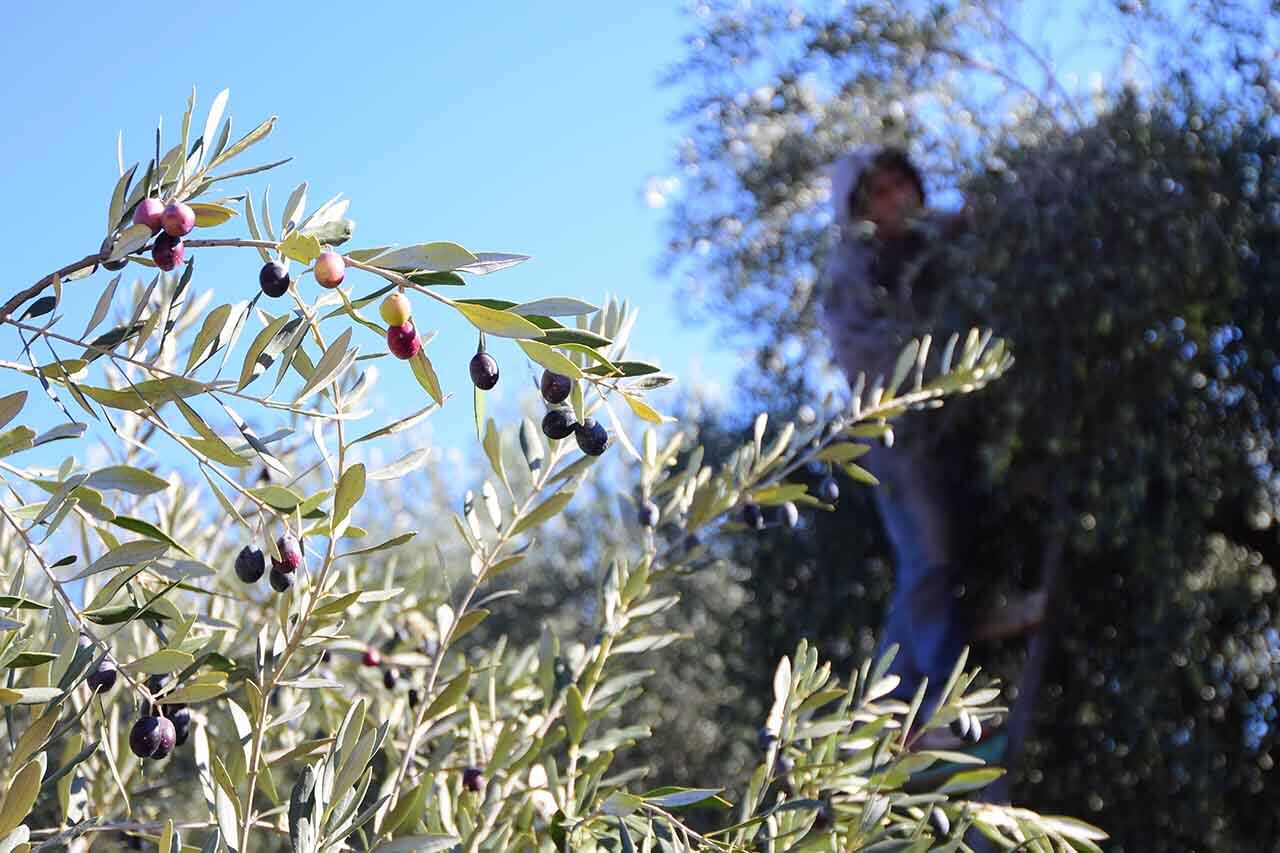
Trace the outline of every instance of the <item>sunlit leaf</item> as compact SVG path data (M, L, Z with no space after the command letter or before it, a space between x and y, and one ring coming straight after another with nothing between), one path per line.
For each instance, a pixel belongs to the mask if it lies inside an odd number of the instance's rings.
M520 339L542 338L545 334L542 330L526 319L515 314L461 301L455 301L450 303L479 330L496 336Z
M4 664L5 668L14 669L28 668L42 665L50 662L54 660L58 657L56 654L43 652L22 652L14 657Z
M26 401L28 395L28 391L18 391L0 398L0 427L7 425L22 409Z
M1007 772L1002 768L991 767L959 772L951 777L937 789L937 793L946 794L964 793L985 787Z
M178 542L152 524L143 520L121 515L116 515L111 520L112 524L158 541L166 543L184 552L188 553Z
M182 377L166 377L168 378L140 382L126 390L109 389L85 385L79 387L90 398L108 407L133 412L145 410L149 407L159 407L175 397L186 398L206 393L207 387L202 383Z
M661 424L666 422L670 419L663 416L644 401L630 394L623 394L624 399L633 412L637 416L646 421L657 424Z
M4 795L3 803L0 807L0 838L8 835L20 825L31 811L36 801L46 767L46 756L41 754L19 769L13 776Z
M190 206L195 213L196 219L196 227L211 227L225 223L238 214L235 209L227 206L213 203L191 202Z
M413 271L426 271L430 272L454 270L477 261L478 257L457 244L449 242L435 242L411 245L381 254L368 262L382 269L404 272Z
M877 486L881 483L873 474L860 466L852 463L849 463L841 466L843 471L856 481L868 485Z
M674 788L663 788L654 790L641 795L645 802L664 808L679 808L703 802L714 798L718 800L718 805L726 807L731 805L718 797L722 789Z
M835 463L839 464L849 462L859 458L871 450L870 446L851 442L841 442L822 449L817 456L818 461Z
M0 458L32 447L36 432L25 426L19 426L0 434Z
M57 688L47 687L29 687L25 688L0 688L0 705L27 705L42 704L53 701L63 695L63 691Z
M172 649L164 649L128 663L125 668L132 672L147 674L177 672L189 666L194 662L194 658L191 654Z
M134 224L123 230L117 239L107 261L112 262L119 260L141 248L151 239L152 235L150 227L144 224Z
M570 297L548 297L520 304L511 308L514 313L525 315L539 315L551 317L562 316L578 316L587 315L599 311L598 307L582 300Z
M364 464L357 463L344 471L339 481L335 496L332 522L332 535L339 538L346 529L351 510L364 494L366 481Z
M112 233L121 222L125 212L125 201L128 195L128 191L139 164L136 163L126 171L121 174L111 196L107 225L107 233Z
M520 519L512 532L513 536L524 532L541 524L560 513L572 500L574 492L570 491L561 491L548 498Z
M354 359L356 351L348 349L353 329L348 326L328 347L315 368L312 374L295 399L295 404L299 403L331 383L348 367Z
M356 444L384 436L404 431L419 423L432 413L438 408L438 404L432 404L404 418L354 439L351 443Z
M582 374L581 369L568 358L550 347L536 341L521 340L517 342L521 348L534 362L551 371L574 379L580 378Z
M293 230L280 244L280 252L287 257L304 264L310 264L318 258L322 251L320 240L314 235Z
M798 498L807 494L808 488L805 484L781 484L758 489L752 492L751 499L761 505L778 505L790 501L794 501Z
M70 580L78 580L109 569L142 564L158 559L168 551L167 543L142 540L135 540L121 545L108 551Z
M431 448L419 448L410 452L395 462L369 473L367 479L376 480L385 480L396 479L419 469L426 463L430 456Z
M306 205L308 184L305 180L293 190L286 202L282 211L280 229L282 234L287 233L301 221ZM310 261L300 261L306 264Z
M217 165L233 158L268 136L274 128L277 118L273 116L256 127L235 143L229 147L209 165L213 166Z
M416 536L416 531L411 531L399 535L376 545L338 555L344 557L359 556L393 548L406 543Z
M463 266L457 267L457 271L473 275L484 275L521 264L531 259L528 255L512 253L490 252L478 252L474 254L475 260Z
M659 373L660 368L651 364L634 361L619 361L613 363L622 377L636 377ZM586 373L603 376L612 375L612 371L609 367L603 365L586 369Z
M117 465L97 470L90 474L85 483L86 486L104 490L119 490L142 496L153 494L168 489L168 482L145 470L125 465Z
M0 609L16 608L21 609L37 609L46 610L50 609L50 605L38 601L33 599L20 596L10 595L0 595Z

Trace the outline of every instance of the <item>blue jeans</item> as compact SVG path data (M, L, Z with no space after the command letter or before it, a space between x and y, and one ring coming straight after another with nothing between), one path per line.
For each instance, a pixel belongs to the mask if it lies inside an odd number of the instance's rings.
M895 642L900 647L888 671L902 679L891 695L909 702L924 678L929 682L922 713L931 713L965 643L959 603L954 590L962 579L956 560L954 517L939 460L917 455L899 445L893 448L876 448L866 456L867 466L882 483L873 491L894 553L895 581L877 656Z

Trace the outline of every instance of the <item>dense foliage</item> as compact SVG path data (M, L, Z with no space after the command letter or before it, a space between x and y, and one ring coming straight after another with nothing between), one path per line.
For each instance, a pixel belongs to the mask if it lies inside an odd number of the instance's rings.
M956 287L932 320L938 338L979 318L1009 340L1019 362L1003 382L938 414L954 464L976 535L968 600L981 618L1006 590L1039 583L1048 542L1063 536L1066 580L1051 607L1055 642L1014 796L1039 808L1089 815L1111 832L1116 850L1266 849L1280 833L1273 812L1253 806L1271 796L1280 665L1280 615L1274 606L1277 535L1276 431L1280 424L1280 366L1276 351L1280 168L1276 112L1280 91L1268 68L1278 18L1263 4L1212 4L1177 17L1161 4L1096 4L1094 22L1147 49L1148 73L1076 98L1063 85L1051 59L1022 40L1012 5L987 3L886 4L865 1L830 14L783 4L706 4L690 39L689 59L673 75L691 90L678 162L685 187L671 203L672 263L700 307L712 306L757 352L756 369L743 374L758 406L793 413L827 380L807 353L821 350L812 320L827 237L826 163L855 143L905 141L925 166L934 190L958 189L975 211L977 228L945 256ZM834 520L815 516L808 531L740 540L725 573L739 625L716 643L736 684L756 704L767 679L733 645L746 636L764 658L804 635L841 660L866 656L889 587L888 554L866 496L854 496ZM1007 683L1017 682L1025 643L979 648L977 660ZM731 411L704 424L704 441L745 427ZM743 719L723 740L737 743L750 724Z

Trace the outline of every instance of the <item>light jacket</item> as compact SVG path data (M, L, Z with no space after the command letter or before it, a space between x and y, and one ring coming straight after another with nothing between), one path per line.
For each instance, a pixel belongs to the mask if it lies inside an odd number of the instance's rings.
M852 383L860 373L866 373L868 388L877 376L890 374L903 345L921 333L928 318L920 306L929 300L913 291L920 283L918 275L931 254L930 243L937 234L938 219L926 215L912 228L912 236L919 248L889 281L877 281L876 261L884 253L885 245L875 234L875 225L853 217L849 200L864 173L885 148L869 144L841 157L831 169L835 241L829 252L822 283L820 320L832 346L834 357Z
M932 276L919 276L943 232L942 218L925 213L910 229L913 234L906 261L889 276L876 260L885 253L885 244L875 237L873 224L856 220L850 209L849 199L863 173L884 149L868 145L841 158L832 168L832 199L837 243L831 248L824 274L820 317L838 362L851 384L864 372L868 389L879 375L887 379L904 344L928 330L934 293L922 290L946 284ZM902 594L910 598L922 578L954 557L955 528L938 456L941 437L936 412L909 412L894 421L897 440L891 448L876 443L861 461L882 483L874 492L897 556Z

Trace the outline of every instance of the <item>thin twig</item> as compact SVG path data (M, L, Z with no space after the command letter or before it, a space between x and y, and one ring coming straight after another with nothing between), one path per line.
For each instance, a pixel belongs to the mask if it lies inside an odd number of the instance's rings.
M274 249L279 249L279 242L273 241L252 240L237 238L229 238L227 239L207 239L183 240L184 246L191 248L216 247L244 247Z
M96 265L101 259L100 253L95 252L65 266L43 277L30 287L17 294L0 307L0 322L7 320L12 312L29 299L39 294L45 289L51 286L55 280L66 277L82 269Z
M28 300L38 295L53 284L55 280L66 277L76 272L96 265L106 258L101 252L94 252L57 270L46 275L31 286L17 294L0 307L0 323L8 320L12 312ZM275 242L233 239L221 240L191 240L183 241L185 246L190 248L224 246L238 246L276 249L280 245Z
M166 378L183 379L201 387L204 393L215 395L221 394L309 418L320 418L328 420L339 419L336 414L299 408L289 404L277 402L235 391L229 388L215 386L115 352L112 348L83 343L82 341L44 329L9 319L3 321L16 328L87 349L107 356ZM0 366L27 372L24 368L15 367L12 363L0 362Z
M165 830L166 822L156 821L121 821L98 824L86 827L78 826L68 829L52 828L36 829L31 831L31 839L50 837L48 842L66 836L68 839L91 833L120 832L155 833ZM217 828L217 823L208 821L185 821L173 823L175 831L210 829ZM255 825L281 835L288 835L288 830L266 821L259 821Z
M450 307L454 307L454 301L412 281L402 274L392 271L383 269L367 263L356 261L348 256L344 256L344 260L347 265L371 273L403 288L414 290Z

